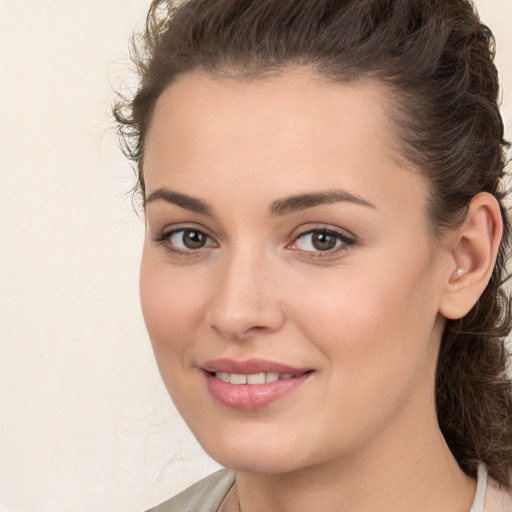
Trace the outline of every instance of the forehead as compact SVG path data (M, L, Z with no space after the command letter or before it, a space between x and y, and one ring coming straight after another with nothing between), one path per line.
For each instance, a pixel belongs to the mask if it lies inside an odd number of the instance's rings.
M319 145L324 151L332 145L353 152L362 145L374 148L390 157L396 156L393 123L388 119L386 106L391 99L385 88L375 81L367 79L345 83L334 83L317 74L298 68L269 77L252 80L229 78L195 72L183 75L163 92L156 103L146 143L147 159L154 149L162 150L162 141L166 146L171 138L177 145L191 138L202 139L205 145L222 132L231 137L224 139L226 144L231 143L232 154L239 148L247 151L251 147L262 155L263 144L271 139L273 146L282 146L283 152L299 138L312 143L303 150L318 154ZM358 147L353 147L356 138L359 142Z
M147 193L165 185L195 195L203 188L206 194L213 187L242 192L249 182L251 193L269 196L269 190L277 197L319 189L342 188L351 192L372 196L369 201L390 193L392 187L412 180L420 192L423 205L425 188L418 174L402 166L393 124L388 117L388 91L375 81L366 80L341 84L328 81L308 71L296 70L268 78L249 81L192 73L183 76L162 93L156 104L146 142L144 171Z

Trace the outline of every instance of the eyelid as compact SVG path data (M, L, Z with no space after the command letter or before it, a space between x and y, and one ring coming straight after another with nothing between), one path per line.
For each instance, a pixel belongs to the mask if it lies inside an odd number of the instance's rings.
M294 234L291 242L286 247L292 250L299 252L308 257L315 258L326 258L336 256L354 248L357 243L357 237L346 230L329 225L316 225L314 226L308 225L302 227L300 232ZM299 239L308 235L319 233L327 233L336 237L336 238L342 242L335 248L323 251L321 250L304 250L292 247Z
M215 238L211 234L209 229L208 229L201 224L193 222L179 222L167 225L162 228L158 228L156 225L152 230L154 234L153 239L160 237L167 236L179 231L189 230L202 232L211 238Z
M179 256L180 255L185 255L190 256L197 255L204 250L208 250L219 246L219 245L215 238L211 235L207 229L202 226L194 224L187 223L185 224L178 224L170 226L158 231L152 238L152 241L157 244L165 246L168 251ZM191 231L200 233L206 236L212 243L196 249L177 247L171 243L170 238L174 235L181 232L186 232Z

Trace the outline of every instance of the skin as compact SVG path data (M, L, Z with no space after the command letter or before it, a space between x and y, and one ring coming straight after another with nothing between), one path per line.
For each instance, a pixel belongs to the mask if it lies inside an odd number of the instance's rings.
M466 232L483 233L497 245L496 207L483 195L472 207L470 220L460 230L440 241L434 237L425 212L428 187L418 172L399 163L392 125L386 116L386 91L373 82L331 84L304 70L290 70L276 77L251 82L191 73L181 77L163 92L156 105L146 143L145 162L147 232L142 258L140 284L143 312L161 375L178 409L205 450L216 460L237 472L237 484L224 503L223 511L238 510L238 495L243 512L272 511L469 511L476 484L459 469L439 430L434 406L434 376L444 318L460 315L476 301L494 259L488 244L474 245ZM238 411L219 404L208 392L201 364L221 356L239 360L260 358L314 370L302 385L273 404L257 411ZM369 204L344 200L276 214L271 211L274 203L294 195L341 190ZM333 251L320 251L312 245L311 231L327 229L342 234ZM204 248L186 249L180 229L199 230L209 237ZM160 198L163 189L198 199L209 211L198 211L197 204ZM473 275L480 269L480 282Z

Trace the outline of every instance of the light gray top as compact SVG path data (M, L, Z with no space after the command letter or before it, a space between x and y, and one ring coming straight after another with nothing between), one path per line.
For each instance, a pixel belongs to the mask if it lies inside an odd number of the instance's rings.
M226 469L222 469L210 475L189 487L171 499L146 512L217 512L227 494L235 482L235 473Z
M486 467L482 464L480 464L478 469L477 478L477 487L473 503L469 512L484 512L486 494L487 492L487 484L488 478L487 471Z
M235 473L224 468L201 480L184 491L147 512L217 512L227 494L235 482ZM482 464L478 468L477 487L473 503L469 512L512 512L512 495L506 490L502 488L493 480L488 478L486 467Z

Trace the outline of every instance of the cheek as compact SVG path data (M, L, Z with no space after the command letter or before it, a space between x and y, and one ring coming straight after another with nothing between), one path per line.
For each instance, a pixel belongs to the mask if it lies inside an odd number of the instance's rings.
M365 266L365 272L361 272L358 268L348 269L333 279L329 276L315 287L310 283L303 283L303 289L313 290L318 289L318 293L302 294L296 321L324 353L331 363L345 366L345 375L356 377L365 371L372 372L389 371L398 365L417 364L419 359L424 357L437 316L434 267L430 257L425 253L423 260L418 258L413 266L406 258L395 256L390 262L381 257L376 264Z
M199 290L195 278L187 273L163 264L151 255L149 251L143 253L140 272L140 292L142 311L158 364L168 354L175 357L168 358L171 364L176 361L175 356L185 350L191 335L193 326L198 326L202 321L202 315L205 292Z
M337 281L325 282L319 293L301 297L301 307L297 309L296 322L307 336L323 354L326 363L322 368L325 386L323 397L324 407L319 409L317 420L319 429L323 425L332 425L332 438L344 442L364 442L373 431L382 427L389 418L414 396L423 396L433 385L437 346L433 329L437 316L427 266L410 269L402 267L402 274L369 271L364 279L361 275L348 278L348 273ZM343 435L337 432L340 425L344 426ZM310 286L304 289L315 289Z

